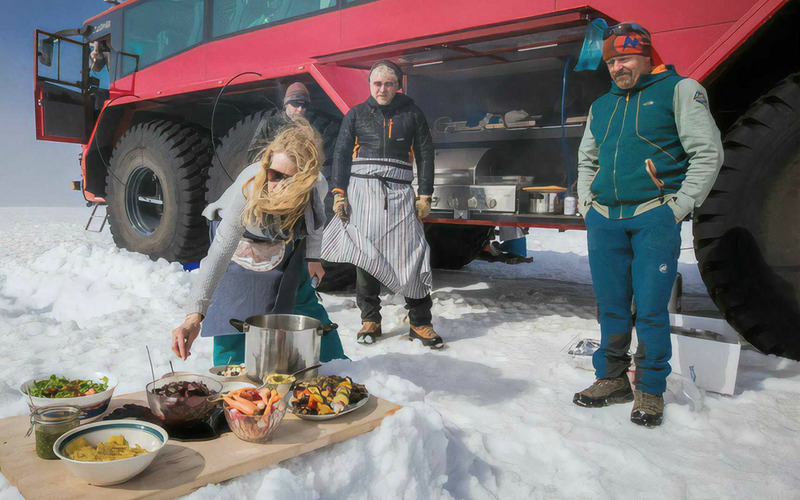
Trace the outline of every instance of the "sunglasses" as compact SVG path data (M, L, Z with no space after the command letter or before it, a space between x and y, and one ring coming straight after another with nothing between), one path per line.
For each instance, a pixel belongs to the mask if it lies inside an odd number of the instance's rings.
M291 177L293 176L287 175L279 171L269 168L267 171L267 178L268 182L275 183L279 182Z
M648 30L636 23L622 23L606 28L604 35L604 39L607 39L614 35L619 36L628 34L632 32L642 34L648 39L650 39L650 34Z
M294 101L289 101L287 104L291 105L296 108L303 108L308 109L309 105L309 103L305 101L298 101L292 100Z

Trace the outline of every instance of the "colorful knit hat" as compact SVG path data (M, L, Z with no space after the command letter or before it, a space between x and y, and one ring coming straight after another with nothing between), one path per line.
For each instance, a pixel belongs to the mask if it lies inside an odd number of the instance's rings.
M661 62L652 45L650 32L639 24L631 23L621 23L608 28L604 37L602 58L607 61L615 57L630 55L638 55L649 57L653 60L653 64L660 64Z

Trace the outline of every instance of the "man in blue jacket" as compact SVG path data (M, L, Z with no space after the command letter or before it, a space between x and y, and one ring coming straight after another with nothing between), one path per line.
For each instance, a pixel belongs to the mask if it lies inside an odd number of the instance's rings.
M631 421L649 427L660 425L663 414L663 399L671 354L668 302L676 276L680 245L680 222L707 197L722 163L723 153L719 132L710 113L706 90L697 81L679 76L672 66L652 63L658 56L653 50L649 31L636 24L625 23L608 28L604 42L603 56L613 80L611 91L593 102L579 151L578 180L579 209L585 219L593 284L598 304L601 329L601 348L592 357L597 380L588 388L574 395L574 403L589 408L634 401ZM632 390L627 374L631 360L628 354L633 324L632 299L635 303L635 324L639 343L635 358L636 371Z

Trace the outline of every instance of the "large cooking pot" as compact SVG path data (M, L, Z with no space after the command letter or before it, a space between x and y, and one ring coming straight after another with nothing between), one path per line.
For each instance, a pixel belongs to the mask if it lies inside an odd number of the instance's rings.
M291 374L302 369L319 363L321 337L337 328L336 324L325 326L318 320L303 315L283 314L269 314L249 317L245 320L231 319L229 324L246 335L245 344L245 363L247 376L260 384L271 373ZM317 369L305 372L301 378L311 378L317 376Z
M553 214L560 213L559 200L557 192L532 192L530 198L529 212L535 214Z

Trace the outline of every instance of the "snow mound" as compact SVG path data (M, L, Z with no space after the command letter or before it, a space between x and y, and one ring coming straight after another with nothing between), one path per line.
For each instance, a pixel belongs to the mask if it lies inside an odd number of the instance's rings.
M402 297L384 297L382 340L368 347L354 341L361 320L351 292L323 296L323 302L339 329L345 351L352 360L327 363L321 372L352 376L373 394L405 406L370 433L286 461L273 468L197 490L189 498L355 499L692 498L796 498L799 487L797 446L800 363L743 350L735 396L726 397L700 391L687 378L669 377L664 426L654 430L638 428L629 422L630 405L588 410L572 404L573 393L591 384L594 373L576 365L565 349L578 338L599 338L585 250L585 233L535 229L528 237L528 248L536 260L530 265L510 266L478 262L459 272L436 272L433 299L434 326L447 342L444 350L432 351L407 339L408 325ZM188 361L178 361L170 351L170 331L181 322L192 276L177 265L116 249L108 233L94 234L83 231L87 210L0 209L0 340L7 347L0 368L0 417L27 414L27 406L16 388L29 377L78 368L110 372L121 378L117 394L140 391L152 377L144 345L150 346L157 377L168 371L172 359L176 370L204 373L211 365L211 341L199 338ZM19 492L0 475L0 498L20 498ZM681 263L691 269L695 265L684 253ZM698 283L686 272L685 282Z

